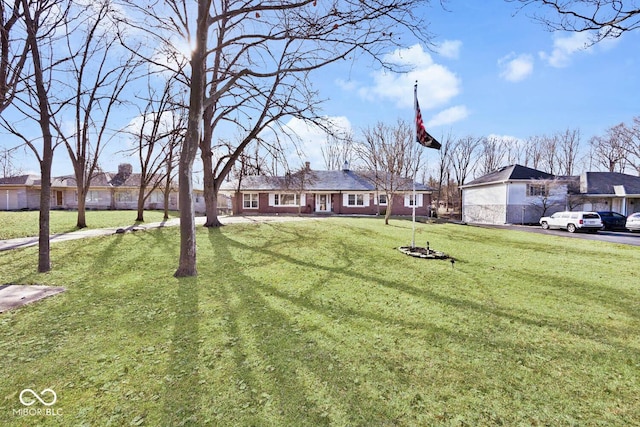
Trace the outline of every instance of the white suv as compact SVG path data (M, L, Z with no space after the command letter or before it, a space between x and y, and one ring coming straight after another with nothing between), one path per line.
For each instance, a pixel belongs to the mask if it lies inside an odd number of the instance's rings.
M578 230L583 230L591 232L596 232L601 229L602 229L603 225L601 218L597 212L587 212L579 211L573 212L565 211L563 212L557 212L549 217L542 217L539 221L543 229L549 229L553 228L564 229L572 233Z

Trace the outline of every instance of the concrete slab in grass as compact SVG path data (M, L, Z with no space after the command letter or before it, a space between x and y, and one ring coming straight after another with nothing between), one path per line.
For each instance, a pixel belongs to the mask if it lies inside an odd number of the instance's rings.
M65 291L65 287L57 287L37 285L27 285L5 284L0 286L0 313L17 308L23 305L37 301L47 297L52 296Z

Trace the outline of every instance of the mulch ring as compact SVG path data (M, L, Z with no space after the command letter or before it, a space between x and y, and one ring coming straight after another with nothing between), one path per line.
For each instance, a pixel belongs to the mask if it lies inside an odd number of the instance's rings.
M65 291L65 287L58 287L38 285L20 285L8 283L0 286L0 313L22 306Z
M450 257L443 252L433 250L433 249L422 247L416 247L404 246L402 247L398 247L399 251L407 255L419 258L428 259L447 259Z

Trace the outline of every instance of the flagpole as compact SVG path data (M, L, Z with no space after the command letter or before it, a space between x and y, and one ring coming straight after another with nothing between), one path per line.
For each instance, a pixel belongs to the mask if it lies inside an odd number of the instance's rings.
M412 235L411 248L415 248L415 233L416 201L416 189L415 182L417 171L417 167L412 178L413 183L413 187L412 220ZM416 120L417 116L417 85L418 83L417 80L414 86L414 121ZM414 122L414 143L417 141L417 126Z

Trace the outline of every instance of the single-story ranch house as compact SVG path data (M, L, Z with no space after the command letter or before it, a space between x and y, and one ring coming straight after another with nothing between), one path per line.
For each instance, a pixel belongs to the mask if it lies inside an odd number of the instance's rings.
M305 170L286 176L245 176L240 181L240 189L237 181L226 182L221 187L220 192L232 196L233 214L319 213L348 214L363 214L368 215L383 214L388 206L386 194L374 184L375 180L369 174L350 170L347 161L342 170L311 170L308 162ZM393 215L411 215L413 210L413 180L394 178L399 182L393 201L392 210ZM416 215L428 216L430 209L432 188L420 183L415 183Z
M137 209L137 203L141 174L132 172L132 166L128 164L120 164L117 173L100 172L92 178L86 201L86 208L92 210ZM7 178L0 178L0 210L39 210L41 183L40 177L35 175L23 175ZM51 209L77 209L78 203L76 181L74 175L56 177L52 178L51 193ZM163 193L159 187L152 192L145 202L145 209L153 210L158 209L164 209L164 198ZM178 210L177 186L173 186L169 196L169 210ZM198 189L194 197L197 212L204 212L204 200L202 191Z
M469 223L500 224L537 224L540 217L564 210L613 211L626 215L640 211L640 177L620 173L606 172L586 172L579 176L556 176L517 164L501 168L461 186L462 198L462 221Z

